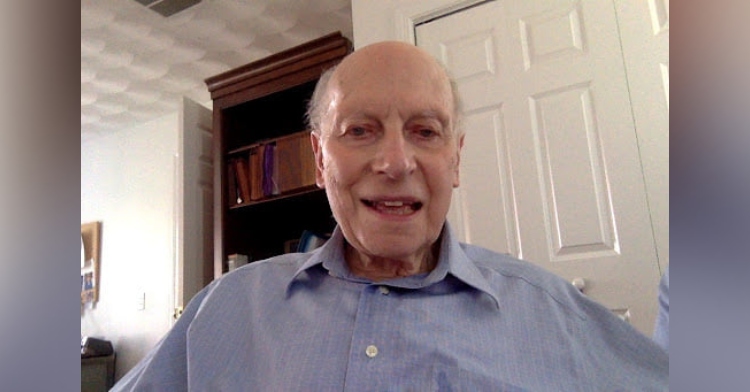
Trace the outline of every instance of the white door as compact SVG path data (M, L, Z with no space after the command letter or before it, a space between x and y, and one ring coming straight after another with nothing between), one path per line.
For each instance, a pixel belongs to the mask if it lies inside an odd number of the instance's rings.
M651 334L656 310L656 293L659 271L622 54L614 4L610 1L537 1L515 0L487 2L439 16L414 28L416 43L440 59L456 79L464 104L466 137L461 166L461 187L456 191L449 218L463 240L534 262L567 279L584 278L586 294L614 310L628 316L633 324L644 333Z
M669 260L669 0L634 1L630 0L616 0L616 5L632 107L643 165L647 194L651 212L659 262L663 272Z
M180 115L180 152L177 157L175 220L175 264L174 299L175 317L179 315L192 297L209 282L213 274L213 181L212 144L212 111L187 98L183 98L183 105Z

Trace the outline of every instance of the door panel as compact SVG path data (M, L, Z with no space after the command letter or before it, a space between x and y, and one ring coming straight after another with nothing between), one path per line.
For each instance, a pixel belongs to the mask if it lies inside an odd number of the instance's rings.
M547 238L549 261L556 261L592 258L600 256L616 256L619 252L612 207L609 201L610 195L608 181L602 159L599 134L594 121L594 113L589 85L572 85L557 91L547 92L530 98L531 128L537 161L542 203L542 210Z
M649 205L651 210L659 261L662 270L668 264L669 256L669 0L634 1L628 0L616 0L617 13L620 27L622 45L633 111L641 154Z
M464 113L464 123L467 128L487 130L491 142L482 139L478 133L466 133L465 145L461 160L461 169L473 173L483 173L483 176L461 176L462 186L454 190L454 198L449 215L453 217L451 221L458 234L465 242L483 244L496 251L522 257L519 239L518 218L515 199L512 190L510 166L507 138L501 106L491 106L485 109ZM460 216L468 216L470 220L463 220Z
M179 316L179 309L184 308L195 294L213 279L213 175L212 146L213 138L211 130L212 112L198 103L184 97L180 120L180 153L178 157L178 172L176 176L179 184L176 194L178 200L176 214L178 239L176 244L175 287L174 305L175 316Z

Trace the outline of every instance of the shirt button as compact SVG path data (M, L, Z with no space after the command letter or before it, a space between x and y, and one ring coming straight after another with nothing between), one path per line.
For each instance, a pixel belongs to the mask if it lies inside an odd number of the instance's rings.
M368 345L365 351L366 355L370 358L374 358L378 354L378 350L376 346L374 345Z
M379 286L379 290L381 294L386 295L388 295L390 291L388 287L384 286Z

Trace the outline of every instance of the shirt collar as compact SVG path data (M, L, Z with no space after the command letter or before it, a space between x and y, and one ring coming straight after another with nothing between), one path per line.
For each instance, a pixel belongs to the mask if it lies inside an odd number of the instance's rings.
M499 299L480 270L475 264L465 253L460 244L456 239L448 223L446 221L441 238L440 253L437 264L434 270L426 274L394 279L380 282L378 284L414 289L428 286L444 280L449 274L467 285L488 295L493 299L495 304L499 309ZM295 281L304 280L303 276L313 267L321 265L331 276L352 281L364 283L372 283L371 280L353 275L349 270L345 262L344 253L345 240L341 229L337 226L334 230L330 239L320 248L314 251L312 255L298 268L287 286L287 293Z

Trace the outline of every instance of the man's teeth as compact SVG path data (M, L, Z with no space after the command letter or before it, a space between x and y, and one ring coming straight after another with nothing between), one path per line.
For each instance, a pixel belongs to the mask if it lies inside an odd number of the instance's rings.
M414 211L411 204L406 204L406 205L402 202L383 202L381 203L376 203L375 208L382 213L390 214L395 215L405 215L413 212Z
M366 203L377 210L382 213L398 215L404 215L412 213L420 209L422 204L418 202L392 201L366 201Z

